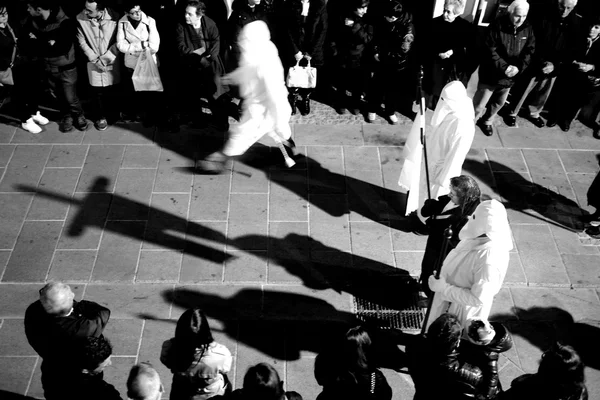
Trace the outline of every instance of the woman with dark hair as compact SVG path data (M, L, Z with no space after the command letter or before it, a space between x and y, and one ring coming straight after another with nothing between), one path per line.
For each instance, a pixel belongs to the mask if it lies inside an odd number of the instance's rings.
M174 373L170 398L174 400L202 400L219 395L223 395L231 389L226 375L229 371L232 363L232 357L230 352L225 346L214 341L211 332L209 324L203 311L197 307L185 311L178 320L175 332L175 337L163 343L160 359L162 363Z
M288 0L281 5L281 15L276 19L278 35L274 35L277 40L281 58L285 71L303 59L309 61L312 67L321 67L323 63L323 49L328 25L328 21L325 0ZM296 114L296 106L298 106L302 115L308 115L310 111L310 99L313 89L306 89L290 88L289 101L292 108L292 114Z
M390 123L395 124L399 121L394 111L399 110L406 112L412 104L414 91L410 90L413 82L410 78L412 70L410 63L412 53L412 45L414 41L414 27L412 21L412 14L406 11L401 1L395 0L385 4L382 9L382 16L375 25L373 54L374 62L373 74L368 95L369 109L367 120L373 122L382 103L384 104L384 111Z
M392 396L392 390L385 377L379 369L375 368L370 356L371 339L367 331L360 325L347 331L344 340L335 360L316 359L315 374L317 381L323 388L322 393L318 396L318 400L355 399L366 399L389 400ZM324 366L328 362L333 365Z
M511 388L504 393L501 400L525 400L533 399L556 400L588 400L588 392L585 384L584 365L579 356L571 346L555 343L549 350L542 354L540 365L536 374L526 374L513 380Z
M284 391L283 386L283 381L281 381L278 372L269 364L263 362L249 368L244 377L243 388L233 392L231 398L234 400L302 400L302 396L298 393L294 391Z
M36 62L26 58L21 54L18 44L18 34L9 23L9 14L7 6L2 0L0 4L0 86L5 86L9 91L2 96L10 95L17 112L17 117L21 122L21 128L32 133L40 133L43 129L39 126L48 124L49 120L40 114L39 107L39 99L41 95L41 83L38 78L41 73L40 65ZM15 28L21 27L17 22Z
M477 183L471 176L461 175L450 179L450 194L441 196L437 199L430 199L426 200L421 210L421 214L427 218L426 224L429 229L429 235L424 254L420 279L423 291L429 296L431 292L427 284L428 277L432 274L439 259L443 260L450 251L455 248L459 241L459 233L480 202L481 193ZM452 230L452 235L448 243L445 254L441 254L444 240L444 232L449 226Z
M331 22L331 52L333 59L335 75L334 84L337 94L336 111L342 115L348 109L354 116L360 112L361 105L370 75L370 66L367 60L370 49L369 48L373 39L373 27L365 17L370 1L366 0L350 0L346 6L346 11L338 21Z
M217 100L229 90L219 79L225 74L225 68L220 56L220 36L219 31L214 21L205 15L206 5L200 0L190 0L185 10L185 22L177 25L176 36L177 47L181 64L180 79L180 93L184 94L184 105L192 114L201 108L201 98L206 98L209 106L220 127L227 125L227 116L224 110L224 104Z

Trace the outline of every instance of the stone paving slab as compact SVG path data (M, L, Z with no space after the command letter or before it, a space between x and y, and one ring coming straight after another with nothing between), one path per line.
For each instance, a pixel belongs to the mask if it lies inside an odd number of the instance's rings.
M145 128L139 124L117 125L102 133L92 129L61 134L53 122L38 136L0 123L0 390L41 398L39 360L24 338L22 320L27 305L34 301L44 281L59 279L70 283L77 296L107 305L113 314L105 333L114 343L114 361L104 376L124 394L127 371L137 361L149 360L158 367L168 392L171 381L170 373L158 360L161 343L173 335L176 320L187 307L200 306L207 311L216 340L227 345L236 358L229 377L238 387L248 366L260 361L270 361L280 372L288 390L297 390L310 400L321 392L313 377L314 358L324 347L322 339L354 323L352 294L384 287L377 279L419 274L426 238L402 231L403 217L396 208L405 198L398 192L397 179L403 159L402 150L412 123L404 117L394 126L379 118L372 124L365 123L363 116L337 115L330 107L316 103L312 115L293 117L293 133L298 146L298 165L291 170L283 169L268 137L227 167L229 172L220 176L194 175L192 167L197 158L223 143L224 134L214 130L184 129L176 135ZM494 304L492 318L504 321L515 337L515 347L500 358L500 378L504 387L523 372L535 372L541 352L557 337L576 344L585 362L590 394L600 393L599 348L588 338L597 336L600 323L599 277L594 268L600 261L600 243L580 233L573 214L595 211L586 201L586 191L598 171L599 141L577 122L568 134L556 129L538 129L519 118L520 128L495 127L496 135L486 138L478 129L463 172L475 176L485 195L506 200L515 243L505 283ZM394 390L394 399L411 398L414 391L409 375L388 368L383 370ZM550 206L533 201L539 193L550 194Z

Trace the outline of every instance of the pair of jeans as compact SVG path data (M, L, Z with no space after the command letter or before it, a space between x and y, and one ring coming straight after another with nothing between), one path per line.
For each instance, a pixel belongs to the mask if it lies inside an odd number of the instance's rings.
M491 125L495 116L504 105L510 91L510 87L503 87L496 85L491 85L479 82L477 90L473 98L473 102L475 110L475 120L479 119L485 125Z
M83 109L76 90L78 75L76 67L73 64L73 67L68 69L63 70L59 68L47 69L46 74L47 82L51 89L55 94L59 102L60 111L63 117L71 116L76 117L83 115Z

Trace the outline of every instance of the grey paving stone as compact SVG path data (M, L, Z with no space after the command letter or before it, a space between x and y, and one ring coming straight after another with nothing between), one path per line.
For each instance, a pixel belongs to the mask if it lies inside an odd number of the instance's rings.
M2 278L3 282L43 282L46 278L63 223L60 221L25 221L16 243L13 251Z
M494 298L492 308L490 314L489 320L494 321L502 321L515 319L517 318L513 310L515 306L512 299L510 291L508 288L502 288Z
M562 227L550 225L550 229L551 231L558 249L561 254L583 254L596 255L600 254L600 248L596 246L586 246L582 245L578 234Z
M150 210L149 206L156 170L150 169L121 169L119 173L111 206L108 216L108 220L147 220Z
M311 171L312 170L325 169L332 173L338 173L343 174L344 170L343 151L341 146L327 145L329 146L315 146L307 147L307 166L309 170L309 176Z
M0 249L11 249L13 248L19 232L22 226L25 216L33 198L32 194L19 193L19 194L0 193L0 220L3 222L0 225Z
M556 335L552 324L547 322L531 321L521 322L523 321L511 321L506 323L507 327L511 333L513 339L514 347L518 356L518 367L525 373L534 373L538 371L539 361L543 352L548 349L556 340Z
M27 396L37 399L44 399L43 390L41 383L41 360L38 356L38 359L33 372L27 392Z
M127 398L127 386L126 384L129 373L136 361L135 357L125 357L113 355L111 358L111 365L104 369L104 380L115 387L119 391L122 398ZM164 375L161 375L161 381L165 387L168 383L168 380L163 378Z
M351 222L351 232L352 254L393 266L392 254L390 250L391 248L391 237L389 227L385 225L372 222Z
M119 145L92 145L89 149L76 191L79 192L96 192L101 190L107 192L113 192L119 168L121 164L125 148L125 146ZM107 179L106 185L98 186L102 182L98 179Z
M352 147L348 146L343 148L344 156L344 161L346 170L375 171L380 171L381 168L378 147Z
M485 150L490 161L493 161L492 168L494 172L529 172L522 152L520 149L512 149L494 148Z
M599 301L593 289L579 288L575 289L559 288L516 288L514 287L510 289L514 300L515 306L520 310L516 313L520 320L555 321L569 320L574 321L579 321L585 319L596 320L600 320L600 307L598 307Z
M520 376L524 374L524 371L516 365L512 363L508 363L503 369L499 370L499 376L502 387L505 391L509 389L513 380Z
M229 200L229 192L231 175L194 175L192 194L190 204L189 216L190 220L195 220L224 221L228 218Z
M286 362L286 371L285 383L287 391L295 391L301 394L305 399L316 399L322 389L316 384L314 376L314 367L315 357L301 357L300 359Z
M600 280L600 274L597 268L600 264L600 254L591 255L583 254L563 254L562 257L570 280L573 286L596 286Z
M599 161L597 151L587 151L565 150L559 150L558 153L566 172L569 173L596 173L599 167L598 165Z
M33 143L48 144L80 144L84 136L84 132L78 130L74 130L70 132L60 132L56 123L51 123L43 127L43 131L39 134L33 134L22 129L17 129L14 136L12 138L11 143L20 143L29 144Z
M112 318L104 329L103 334L111 343L113 346L113 356L137 356L139 344L140 344L143 325L143 320L139 319L116 319Z
M505 276L504 283L506 285L527 285L527 278L518 252L511 252L510 255L509 264L507 272Z
M225 262L224 275L223 281L228 283L239 282L266 283L267 279L267 251L227 251L232 257Z
M180 270L183 256L181 252L175 251L141 251L135 282L171 282L175 283L179 281Z
M186 247L185 234L188 225L184 219L164 218L156 218L148 220L144 236L144 241L142 245L142 249L147 250L162 250L166 249L177 250L182 250Z
M91 280L105 282L132 282L134 278L137 267L141 245L143 238L145 226L145 222L129 221L107 221L98 252L97 259L92 274Z
M11 251L0 251L0 274L3 274L6 266L10 257L11 253Z
M157 318L169 318L170 304L158 295L163 291L170 289L173 285L161 284L89 284L86 289L85 294L85 299L96 302L103 305L111 310L111 318L118 319L126 319L137 318L147 313L151 313Z
M266 173L251 165L248 165L242 162L235 162L232 175L231 190L232 193L268 193L269 181ZM267 150L266 155L270 154Z
M5 319L0 328L0 357L9 356L38 356L34 349L30 346L25 335L25 332L23 319Z
M590 128L584 127L577 121L573 123L573 124L570 132L565 135L572 149L591 150L589 149L600 150L600 142L596 139L592 137L592 132Z
M151 201L150 220L163 219L172 219L185 221L188 213L189 205L189 194L167 193L153 193L151 197Z
M211 281L218 282L222 282L223 276L224 263L230 256L225 251L225 237L226 227L225 223L219 222L203 222L188 225L187 229L185 249L183 257L180 275L180 282L192 283Z
M7 144L4 144L0 145L0 167L6 167L8 164L13 154L14 150L16 146L14 145Z
M0 143L10 143L17 129L17 128L10 125L5 124L1 124L0 127Z
M597 383L600 382L600 372L596 369L590 368L586 368L585 371L586 386L588 391L589 398L598 398L600 395L600 385Z
M346 218L341 218L337 221L321 222L312 222L315 220L311 220L310 225L310 234L311 238L310 245L311 250L325 250L333 248L337 250L346 251L350 251L350 225L346 220Z
M525 127L517 129L513 129L504 127L497 127L498 135L502 140L503 146L507 148L521 148L544 149L568 149L572 147L563 132L558 129L542 129Z
M363 145L362 125L304 125L300 124L295 127L294 135L296 143L299 145L352 145L359 146Z
M364 144L367 146L403 146L405 143L411 128L411 124L388 125L380 124L364 124L363 129Z
M425 249L428 238L428 236L420 236L415 234L411 232L405 232L396 230L392 230L392 248L394 252L401 251L424 251Z
M532 174L548 175L564 173L564 170L557 151L556 150L534 149L524 149L522 150L529 172Z
M100 241L102 230L104 227L112 198L112 194L102 193L76 193L70 201L71 203L59 241L57 249L97 249Z
M154 133L154 128L144 128L139 124L110 125L106 131L99 131L91 127L86 131L82 143L87 144L151 144Z
M54 255L48 276L49 280L81 282L82 281L86 282L90 279L97 255L97 250L56 250Z
M154 321L148 320L145 322L138 360L140 362L150 362L158 372L161 377L161 381L165 387L165 395L170 392L172 380L172 374L169 369L164 366L160 361L160 353L163 342L173 337L174 330L176 321Z
M84 164L84 161L88 151L89 145L70 145L66 144L64 145L59 144L52 146L52 149L46 165L47 168L52 168L56 167L61 168L82 168Z
M231 194L230 199L229 221L232 222L255 223L265 223L267 220L268 198L268 194L241 194Z
M29 146L17 146L14 151L1 182L0 182L0 192L17 192L34 191L39 181L51 150L51 146L47 145L33 145Z
M513 235L528 282L540 284L561 284L566 285L570 284L564 265L561 259L548 226L530 225L514 225L513 223L512 228Z
M193 176L192 172L189 168L193 165L193 161L172 151L162 148L160 156L158 170L155 182L154 192L172 192L189 193L191 189Z
M308 180L306 170L294 170L286 171L276 170L270 172L270 179L271 183L269 193L269 221L307 221L308 215Z
M343 194L310 194L308 198L310 204L309 207L309 219L311 222L315 221L321 223L348 223L349 219L349 208L347 195Z
M385 188L393 190L399 190L398 181L402 165L404 161L401 148L389 147L391 148L380 147L379 149L382 173Z
M267 251L268 235L268 225L266 222L262 223L253 223L233 222L228 224L227 237L227 246L228 250L260 250Z
M69 206L67 199L70 199L74 192L80 173L80 169L62 168L58 169L45 169L38 186L38 190L58 196L64 199L46 197L43 193L35 196L27 216L28 220L65 220Z
M595 174L568 174L568 177L577 199L577 201L581 208L591 213L595 211L594 207L588 205L587 198L587 192L595 177Z
M348 196L348 201L350 209L350 221L382 221L387 220L389 213L385 193L385 189L382 188L382 177L380 171L365 171L353 170L347 172L346 184Z
M0 391L5 391L24 395L27 389L28 383L36 362L36 357L0 357Z
M123 159L122 168L147 168L156 169L158 166L160 152L160 148L153 145L128 145L125 150L125 154Z
M424 255L424 251L397 251L393 253L396 268L403 270L407 272L412 276L420 276L421 270L421 266Z

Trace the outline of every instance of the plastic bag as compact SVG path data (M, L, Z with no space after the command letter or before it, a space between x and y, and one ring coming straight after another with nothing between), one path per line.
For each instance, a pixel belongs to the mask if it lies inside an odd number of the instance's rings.
M309 60L306 67L301 67L298 60L295 66L289 68L286 84L289 88L316 88L317 73L317 69L311 66Z
M156 62L152 56L150 48L146 48L144 52L142 52L138 58L132 77L133 84L136 91L163 91L163 87Z

